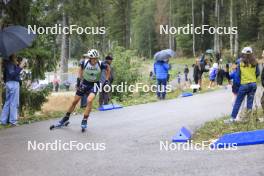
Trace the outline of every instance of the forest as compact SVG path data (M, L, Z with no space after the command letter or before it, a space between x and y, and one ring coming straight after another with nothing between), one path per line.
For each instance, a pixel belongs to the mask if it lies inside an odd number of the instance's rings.
M64 26L74 25L96 27L105 27L107 32L103 35L80 35L76 34L68 35L41 35L38 39L37 43L39 50L43 49L49 55L64 63L70 58L74 58L78 59L88 48L97 48L103 53L107 53L115 46L120 46L126 49L131 49L136 50L139 56L151 58L156 51L166 48L170 48L176 50L179 56L195 57L205 50L210 48L218 52L222 52L231 57L236 57L243 46L250 45L255 49L257 55L259 55L264 46L264 2L261 0L190 0L183 1L179 0L81 0L77 1L63 0L6 0L1 2L0 6L1 24L3 26L12 24L45 26L53 26L57 24ZM215 27L221 26L228 27L237 27L237 34L222 35L205 33L203 34L170 34L168 35L160 34L160 25L166 25L173 27L184 26L188 24L195 26L207 25ZM67 72L67 67L62 69Z

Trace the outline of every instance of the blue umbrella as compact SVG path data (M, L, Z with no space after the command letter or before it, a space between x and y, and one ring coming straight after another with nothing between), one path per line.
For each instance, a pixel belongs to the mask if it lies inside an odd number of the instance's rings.
M156 53L155 52L154 59L157 61L166 61L170 58L175 56L177 54L171 49L164 49L166 50L162 50Z
M20 26L10 26L1 30L0 28L0 54L1 52L2 56L7 57L16 52L20 50L28 47L31 46L32 43L36 35L31 31L28 32L28 29L24 27Z

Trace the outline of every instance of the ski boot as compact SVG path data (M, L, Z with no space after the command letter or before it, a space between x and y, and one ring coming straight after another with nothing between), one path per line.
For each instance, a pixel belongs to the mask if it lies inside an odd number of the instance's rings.
M81 123L81 131L84 132L85 132L85 131L87 127L87 119L83 119Z
M69 121L69 117L65 116L66 117L62 117L64 118L57 123L58 124L52 125L50 126L50 130L53 130L55 128L60 128L64 126L68 126L70 122Z

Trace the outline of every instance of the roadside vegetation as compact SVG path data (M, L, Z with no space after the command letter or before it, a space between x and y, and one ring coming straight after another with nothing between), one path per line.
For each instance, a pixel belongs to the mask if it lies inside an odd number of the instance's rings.
M263 123L264 114L262 110L255 110L250 117L248 122L238 122L231 124L226 124L225 125L224 120L230 118L230 116L226 116L218 119L207 122L202 126L196 130L192 138L192 140L196 143L200 143L203 141L212 141L217 139L223 135L229 133L231 133L243 131L248 131L260 129L264 129L264 121Z
M74 96L74 92L66 92L52 93L51 89L46 89L42 91L33 92L29 90L25 87L22 92L21 101L22 99L21 112L21 116L19 120L19 125L25 124L29 124L38 121L61 117L65 112L70 104ZM126 50L118 46L113 52L115 56L114 64L115 72L115 80L114 84L118 85L123 82L127 82L128 85L133 84L139 83L151 85L152 84L156 84L156 80L150 79L149 74L152 69L153 71L153 59L147 59L139 58L134 51L130 50ZM155 92L147 92L139 91L141 92L130 93L126 93L112 94L112 103L120 104L125 107L135 105L142 104L159 101L156 96ZM188 65L190 70L195 58L174 58L170 60L170 63L174 69L170 72L170 81L175 79L178 72L183 72L183 66ZM182 92L187 91L189 92L193 90L187 89L183 90L177 88L172 91L167 93L166 99L173 99L179 97ZM98 95L97 98L93 105L93 111L96 111L99 106L98 101ZM83 111L78 107L75 111L77 114ZM207 91L206 90L207 81L205 80L205 86L203 92ZM0 126L0 129L10 127L8 126L4 127ZM73 69L70 71L74 72L77 70ZM193 77L190 74L189 77Z

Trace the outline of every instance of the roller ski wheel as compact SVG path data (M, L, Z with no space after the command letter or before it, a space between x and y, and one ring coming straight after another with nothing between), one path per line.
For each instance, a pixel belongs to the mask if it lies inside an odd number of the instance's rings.
M81 131L84 132L86 131L87 125L87 120L82 120L81 127Z
M70 123L71 122L67 121L63 123L59 123L55 125L51 125L50 128L50 130L52 130L56 128L61 128L65 126L66 128Z
M81 131L81 132L85 132L86 130L86 128L82 128Z

